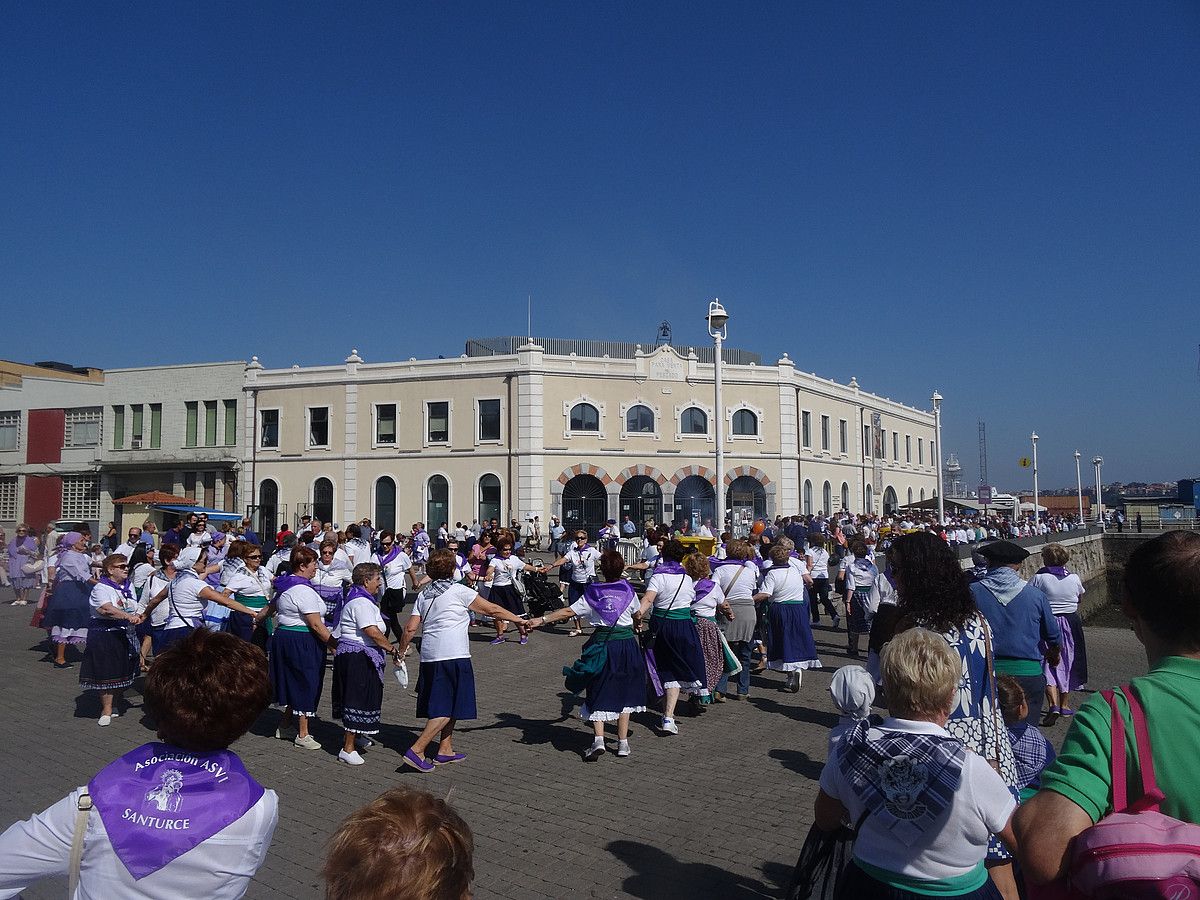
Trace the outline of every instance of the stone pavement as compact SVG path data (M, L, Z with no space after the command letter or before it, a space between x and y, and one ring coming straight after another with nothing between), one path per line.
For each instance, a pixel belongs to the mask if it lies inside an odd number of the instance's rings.
M449 797L476 834L476 898L752 898L780 896L809 825L829 728L836 718L826 690L834 668L847 662L830 629L821 627L816 634L826 670L806 673L800 694L777 693L778 676L754 677L750 702L726 702L696 718L682 717L678 737L659 737L649 726L656 717L640 716L631 730L632 757L620 761L610 753L591 765L580 760L591 734L577 718L578 703L563 690L560 668L570 663L583 640L558 633L534 633L528 646L488 646L484 629L472 629L480 718L460 728L455 748L470 754L466 762L425 776L397 766L415 731L415 698L388 676L381 744L367 753L367 764L353 769L336 761L341 731L325 718L313 728L325 751L304 751L272 738L277 714L269 710L235 748L252 774L280 794L280 820L269 856L247 895L251 898L320 898L324 843L342 817L394 784L406 783ZM42 633L28 627L31 607L10 607L8 591L0 591L0 711L6 734L0 753L8 788L0 793L0 829L48 806L115 757L154 737L143 722L137 689L127 692L133 707L109 728L97 728L98 702L77 688L78 670L54 671L43 650ZM1089 629L1093 684L1107 685L1146 671L1140 646L1125 628ZM65 879L40 883L24 895L30 898L62 897Z

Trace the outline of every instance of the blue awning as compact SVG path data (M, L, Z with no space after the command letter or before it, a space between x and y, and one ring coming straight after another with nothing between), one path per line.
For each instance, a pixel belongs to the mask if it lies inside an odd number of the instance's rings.
M165 511L184 516L194 513L207 515L208 519L218 521L240 521L243 517L237 513L232 513L196 506L191 506L156 504L151 504L149 508Z

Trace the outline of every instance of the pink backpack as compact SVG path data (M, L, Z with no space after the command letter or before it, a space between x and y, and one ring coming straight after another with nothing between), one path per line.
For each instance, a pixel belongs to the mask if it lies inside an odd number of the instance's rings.
M1114 812L1081 833L1072 842L1069 869L1071 896L1099 900L1197 900L1200 896L1200 825L1182 822L1158 811L1164 796L1157 786L1145 714L1130 685L1119 688L1129 704L1135 734L1143 795L1129 804L1126 787L1126 729L1112 690L1101 692L1111 708L1111 757Z

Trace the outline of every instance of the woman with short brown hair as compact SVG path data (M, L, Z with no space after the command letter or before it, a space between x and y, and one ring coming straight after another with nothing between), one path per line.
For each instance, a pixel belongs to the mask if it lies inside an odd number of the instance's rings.
M131 586L127 558L121 554L111 554L104 559L102 566L103 575L91 591L89 602L93 617L89 623L87 643L80 671L79 683L83 690L100 692L101 714L97 725L108 726L119 714L113 709L114 697L132 685L140 666L140 656L133 627L143 620L137 613L137 601Z

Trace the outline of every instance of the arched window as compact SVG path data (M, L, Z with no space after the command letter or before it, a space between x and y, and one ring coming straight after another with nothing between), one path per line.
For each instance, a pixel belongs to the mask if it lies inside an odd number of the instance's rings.
M376 529L394 531L396 524L396 484L393 478L386 476L382 476L375 481L374 513L373 524Z
M920 488L919 497L920 501L924 501L926 498L926 493L924 488Z
M843 482L841 489L841 506L843 511L849 511L850 503L850 492L848 483Z
M491 474L485 474L479 480L478 516L480 523L488 522L493 518L499 519L501 514L501 484L498 476Z
M330 479L322 477L316 480L313 485L312 506L312 515L314 519L322 523L334 521L333 511L334 507L334 488Z
M655 433L654 412L647 406L638 404L632 407L626 412L626 432L631 433Z
M832 486L830 482L826 481L823 486L822 500L823 506L821 513L828 516L832 511Z
M803 513L806 515L813 515L813 489L811 481L806 479L803 488Z
M864 512L870 515L873 511L873 487L871 484L867 484L865 488L865 508Z
M750 436L756 436L758 433L758 420L756 415L749 410L744 409L740 409L734 412L732 422L733 435Z
M449 488L447 479L441 475L433 475L428 480L426 488L427 513L425 522L427 529L436 529L444 522L448 522L449 516L448 510Z
M704 435L708 433L707 414L701 409L697 407L690 407L682 411L680 422L680 430L682 434Z
M578 403L571 408L570 415L570 431L599 431L599 413L597 408L589 403Z
M257 531L265 540L267 536L274 536L277 530L278 502L278 485L274 480L266 479L259 484L258 513Z
M910 486L907 490L907 503L910 507L913 502L913 491Z

